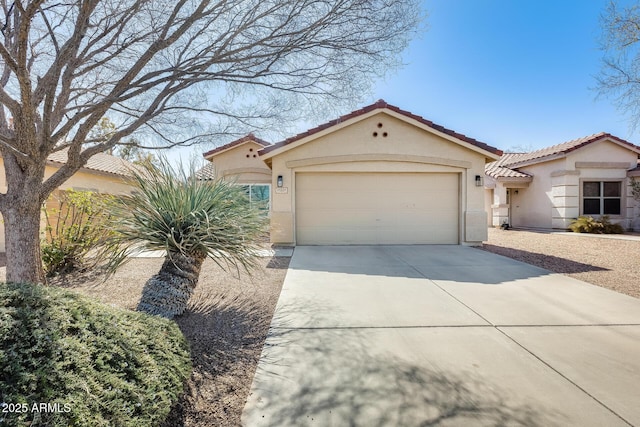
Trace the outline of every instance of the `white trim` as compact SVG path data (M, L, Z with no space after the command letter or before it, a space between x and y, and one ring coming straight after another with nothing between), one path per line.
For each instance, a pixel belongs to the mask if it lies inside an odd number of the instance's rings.
M258 183L260 182L243 183L237 182L232 185L244 186L248 186L249 188L249 199L250 203L252 203L251 196L251 186L267 186L268 188L268 192L267 209L270 213L271 208L271 204L272 196L271 187L272 189L271 183Z
M307 166L311 166L339 163L368 162L366 161L402 162L417 163L441 165L469 169L473 166L471 162L437 157L413 155L389 154L366 153L364 154L355 154L319 157L287 161L285 164L287 168L297 168Z
M628 170L631 165L627 162L601 162L583 161L575 162L575 168L587 168L608 169L623 169Z
M623 213L626 209L625 196L626 192L625 190L624 179L608 179L586 178L580 180L579 187L579 215L583 216L586 215L594 215L598 216L607 215L615 219L626 218ZM600 185L600 196L587 196L586 199L599 199L599 213L584 213L584 182L598 182ZM604 197L604 182L616 182L620 184L620 195L617 197ZM620 214L608 214L604 213L604 200L606 200L617 199L620 201Z

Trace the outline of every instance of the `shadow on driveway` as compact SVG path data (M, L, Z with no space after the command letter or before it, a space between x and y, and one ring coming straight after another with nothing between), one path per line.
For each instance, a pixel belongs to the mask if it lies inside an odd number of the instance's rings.
M568 259L555 256L531 252L519 249L509 248L488 244L483 244L479 249L492 253L508 257L522 262L527 263L562 274L568 274L595 271L609 271L609 269L579 262Z
M340 280L339 276L347 275L351 277L359 275L387 277L406 279L452 280L480 284L498 284L549 275L550 271L503 256L498 256L488 251L481 251L468 247L456 245L395 245L391 246L296 246L296 253L290 265L290 272L296 270L318 272L333 274L336 280Z
M376 339L378 331L357 329L292 330L276 328L271 330L254 381L254 386L243 416L243 426L275 426L340 425L381 427L385 426L480 425L544 426L563 425L567 419L561 414L521 401L506 401L504 397L511 394L483 380L472 372L473 365L466 373L443 369L426 361L411 360L413 356L399 358L394 351L387 351L385 344ZM286 325L286 319L280 318L277 323Z
M638 319L637 300L495 254L466 247L443 245L421 246L296 247L242 418L244 426L404 426L513 425L517 426L624 425L620 418L495 326L531 328L630 324ZM581 351L600 351L596 344Z

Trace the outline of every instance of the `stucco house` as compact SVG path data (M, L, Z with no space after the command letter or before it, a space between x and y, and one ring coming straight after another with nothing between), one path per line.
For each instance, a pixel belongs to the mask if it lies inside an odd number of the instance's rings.
M269 186L271 242L281 244L313 245L336 244L478 244L487 238L487 213L485 209L483 179L486 164L499 159L502 151L446 128L380 100L375 103L273 145L249 135L203 154L211 163L197 173L200 179L228 178L247 186Z
M104 153L99 153L89 159L86 165L69 178L58 190L72 189L80 191L91 191L109 194L128 194L134 189L129 180L131 163L117 157ZM45 179L54 174L67 160L66 151L62 150L49 156L45 171ZM7 187L3 160L0 156L0 192L6 193ZM5 239L4 224L0 228L0 252L5 252Z
M488 226L499 226L506 224L516 227L555 229L567 229L572 220L582 215L598 216L609 215L612 221L620 224L626 229L640 229L638 202L632 198L630 188L631 179L640 175L638 164L640 147L607 133L600 133L527 153L506 153L498 160L485 165L485 206L490 215Z
M271 184L272 178L271 169L260 159L258 151L271 144L256 137L252 133L244 137L204 153L204 158L210 162L196 173L196 177L201 180L212 180L218 177L228 179L246 187L251 201L270 201Z

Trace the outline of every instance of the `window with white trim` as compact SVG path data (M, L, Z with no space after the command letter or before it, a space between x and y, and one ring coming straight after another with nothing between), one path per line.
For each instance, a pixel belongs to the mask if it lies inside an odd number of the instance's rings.
M251 204L260 204L264 206L264 209L269 209L270 203L270 184L243 184L242 186L245 190L249 198Z
M622 185L621 181L583 181L582 186L582 215L621 215L622 205Z

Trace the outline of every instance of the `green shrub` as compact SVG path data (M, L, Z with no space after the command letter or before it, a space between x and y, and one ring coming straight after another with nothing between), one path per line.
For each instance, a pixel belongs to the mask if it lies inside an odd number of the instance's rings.
M56 193L48 202L44 212L46 224L45 231L45 238L41 245L42 259L45 272L49 277L62 273L67 273L89 269L105 263L117 253L117 248L110 244L110 238L113 234L110 216L107 209L115 200L113 196L86 191L67 190Z
M191 369L188 346L176 324L161 318L106 306L70 291L37 285L11 284L0 284L0 404L14 405L11 413L0 412L0 425L21 426L156 426L165 419L173 402L178 399ZM15 409L26 409L26 412L16 413ZM49 404L48 408L39 408L41 404Z
M590 216L581 216L574 220L572 222L569 227L573 232L581 233L604 234L621 234L625 231L622 226L618 224L611 223L608 215L604 215L597 220Z
M597 220L592 217L588 216L581 216L572 221L569 227L573 232L582 233L595 233L599 232L601 225Z

